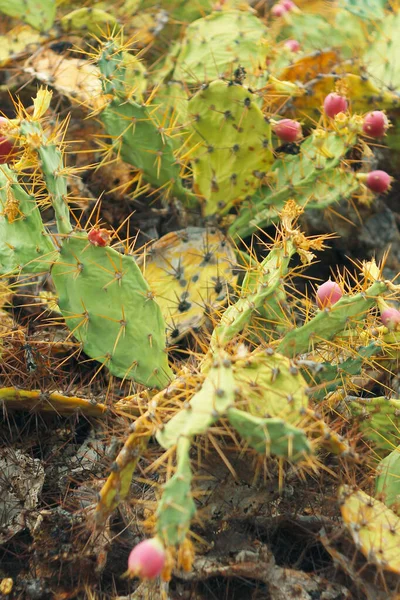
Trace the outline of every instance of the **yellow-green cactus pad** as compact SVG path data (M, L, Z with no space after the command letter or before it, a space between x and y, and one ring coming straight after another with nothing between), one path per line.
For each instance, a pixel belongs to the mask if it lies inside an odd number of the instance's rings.
M205 199L204 215L228 212L231 206L247 197L251 197L260 186L263 179L273 163L273 155L270 142L271 128L256 103L256 96L247 88L239 84L218 80L206 86L189 100L188 116L191 120L193 134L191 141L193 148L191 155L195 191Z
M292 424L298 424L302 409L308 408L308 398L306 393L307 383L295 364L286 357L275 352L271 349L263 350L246 355L243 359L234 362L234 374L237 390L238 407L245 409L253 415L259 417L278 417Z
M341 507L342 518L346 528L350 533L357 547L369 561L382 569L400 574L400 518L389 508L379 501L369 496L361 490L354 491L348 486L342 486L339 490L339 500Z
M200 328L205 321L206 313L216 309L225 303L230 286L235 285L236 279L233 270L236 261L233 249L226 238L216 229L190 228L165 235L161 239L147 247L145 252L139 259L139 265L164 317L167 327L168 343L173 344L191 330Z
M191 85L195 85L222 77L233 77L234 70L241 66L246 70L248 85L254 85L265 66L267 48L264 42L267 34L267 29L261 20L255 15L250 12L235 10L228 10L215 12L190 24L186 30L184 38L175 49L176 55L176 61L172 79L178 81L184 81Z

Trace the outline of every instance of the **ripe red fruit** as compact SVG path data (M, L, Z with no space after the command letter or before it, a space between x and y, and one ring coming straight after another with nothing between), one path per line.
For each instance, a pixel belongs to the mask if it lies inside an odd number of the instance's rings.
M101 246L103 247L108 245L110 241L110 233L105 229L98 229L94 228L88 232L88 238L89 242L96 246Z
M316 300L318 305L320 309L334 305L343 295L343 293L339 285L335 282L329 279L319 287L316 293Z
M376 193L382 193L386 192L389 188L391 183L391 178L389 174L384 171L380 170L371 171L367 176L365 184L372 191Z
M388 128L389 124L388 120L384 112L380 111L374 111L367 114L364 119L363 126L363 132L369 136L378 138L383 136Z
M296 40L287 40L284 45L291 51L293 52L297 52L299 51L301 47L300 43Z
M0 164L5 164L11 161L13 157L15 157L16 153L16 149L13 141L7 136L0 134ZM9 123L8 119L0 116L0 133L2 129L2 125Z
M282 4L278 3L273 6L271 10L272 15L276 17L280 17L284 15L287 11L288 12L287 10Z
M389 307L384 309L381 313L381 318L383 325L389 329L389 330L393 330L397 329L400 323L400 311L393 307Z
M160 575L164 567L166 560L166 554L161 541L156 538L141 541L131 552L128 559L128 569L127 574L131 577L137 577L145 579L153 579Z
M281 4L286 11L290 11L297 7L296 6L294 2L291 1L293 0L281 0L280 4Z
M326 96L324 103L324 110L327 116L333 118L340 112L346 112L348 107L348 103L345 97L340 95L336 93L331 93Z
M273 130L276 135L280 139L285 142L294 142L302 136L302 128L300 123L296 121L289 119L283 119L273 125Z

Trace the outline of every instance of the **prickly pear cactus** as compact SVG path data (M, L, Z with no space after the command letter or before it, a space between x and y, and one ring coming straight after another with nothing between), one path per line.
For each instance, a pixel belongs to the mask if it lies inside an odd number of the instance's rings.
M83 348L87 354L106 366L112 374L124 379L133 379L150 387L164 387L172 377L165 351L165 325L159 308L151 291L132 257L121 254L109 247L95 246L88 241L87 234L76 232L64 239L58 260L54 263L51 272L58 296L58 303L68 326L75 338L82 342Z
M204 324L207 314L214 311L225 303L230 287L234 288L237 277L233 271L236 261L233 249L227 239L216 229L206 229L190 227L184 230L168 234L156 242L146 247L144 253L139 256L138 263L164 317L167 327L168 342L172 344L182 338L188 331L198 329Z
M194 184L195 190L205 199L204 214L211 215L215 213L224 214L235 204L252 195L259 188L273 161L271 145L271 128L256 103L255 96L247 87L231 82L217 80L206 86L189 100L188 115L194 135L190 139L193 147L191 154Z
M400 575L400 556L398 551L400 540L400 519L392 510L379 501L369 496L361 490L353 490L348 486L342 486L339 490L339 501L344 524L351 535L357 548L362 552L367 559L381 569L395 573Z
M0 270L1 274L18 271L29 273L38 273L48 271L57 253L53 242L50 236L45 230L35 198L24 190L18 182L16 173L6 165L0 165Z
M267 55L267 48L266 44L267 30L262 21L249 11L227 10L216 11L206 17L196 20L188 26L182 41L178 43L173 52L173 58L175 66L171 75L172 80L185 82L189 85L196 86L202 83L224 77L232 78L236 69L240 66L246 70L248 85L255 85L264 68Z
M159 122L155 113L150 106L138 104L132 100L132 91L126 83L126 74L127 70L126 57L118 45L112 41L103 46L98 62L98 66L103 77L102 84L104 92L111 100L101 113L101 119L108 134L112 139L112 150L126 162L137 168L147 182L161 191L167 196L174 194L188 201L192 194L183 185L181 177L182 166L178 156L178 146L171 134L170 129L165 123Z
M400 511L400 446L397 446L391 453L381 460L377 467L377 476L375 482L375 488L376 494L383 500L384 504L392 509L398 515Z
M53 24L56 13L56 2L53 0L41 0L40 4L33 0L16 0L10 3L6 0L0 0L0 12L10 16L19 18L33 27L41 31L47 31Z
M317 128L301 145L299 153L275 160L270 169L268 186L263 186L249 199L245 201L240 209L238 217L234 219L229 229L231 237L245 237L276 220L286 201L293 198L301 206L306 205L311 208L323 208L345 197L350 197L359 186L355 173L340 164L350 147L357 143L357 128L349 123L350 127L341 131L325 131Z
M167 482L164 487L157 511L157 534L167 547L178 546L183 543L189 529L191 521L195 514L196 510L191 488L192 474L190 464L190 440L186 437L181 437L177 443L177 454L176 469L174 474Z
M293 362L269 348L268 350L255 351L236 361L234 365L234 374L236 385L236 396L238 408L246 408L247 412L257 417L278 417L285 420L289 423L298 424L300 420L304 409L308 407L307 384L299 370Z
M398 59L400 51L400 45L398 33L400 26L400 13L398 10L393 12L388 12L385 17L376 29L373 40L363 57L367 72L379 86L385 86L388 90L399 93L400 88L400 75L398 67Z
M19 25L4 34L0 36L0 66L5 66L26 53L28 50L31 52L47 39L47 36L39 32L28 25Z
M398 418L400 414L400 400L395 398L387 398L383 396L382 397L364 398L351 398L349 404L349 408L351 412L357 419L359 427L362 432L365 439L372 441L377 448L381 450L391 450L396 443L399 437L398 422Z

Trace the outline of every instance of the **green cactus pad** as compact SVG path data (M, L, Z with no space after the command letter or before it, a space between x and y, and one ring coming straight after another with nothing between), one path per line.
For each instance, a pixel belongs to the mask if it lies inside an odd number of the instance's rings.
M11 2L8 0L0 0L0 13L4 13L10 16L18 18L35 28L41 31L47 31L53 24L56 13L56 0L40 0L40 3L35 0L14 0Z
M206 315L225 303L230 286L234 286L237 278L232 271L236 261L233 249L226 238L218 230L190 227L184 230L168 234L146 248L145 252L139 258L138 263L149 286L154 294L165 320L167 327L168 343L173 344L190 331L201 327L205 321Z
M326 342L332 339L336 335L358 321L363 319L370 308L376 304L376 299L388 289L385 283L377 281L363 292L350 296L344 296L334 305L331 308L319 311L312 319L302 326L287 333L283 338L277 348L278 351L286 356L293 357L299 354L306 352L316 344L322 342Z
M190 140L194 147L191 156L195 191L202 195L205 200L204 214L209 215L216 213L226 213L234 203L238 203L246 197L253 195L273 162L273 156L270 144L271 129L255 102L255 95L243 86L223 81L217 79L193 96L189 102L188 114L194 134Z
M236 389L237 407L244 408L255 417L278 417L292 424L298 424L302 410L308 408L308 398L306 392L307 384L299 370L288 358L275 352L271 349L251 352L243 358L235 361L234 368L234 374Z
M23 121L20 125L20 133L25 137L28 144L33 140L33 147L37 152L40 159L48 194L54 209L59 233L67 234L72 230L67 199L68 192L67 187L67 177L64 169L63 156L58 146L48 141L39 122L27 121Z
M267 29L261 20L249 11L229 10L215 12L190 24L187 28L184 37L175 50L176 57L175 68L171 78L176 81L183 81L189 84L197 86L201 83L216 79L220 77L232 77L236 68L240 66L246 70L247 74L246 82L250 85L255 85L259 76L264 68L268 51L264 39L267 35Z
M400 445L380 462L377 468L377 477L375 483L375 488L376 494L381 494L385 505L397 510L400 508Z
M400 434L400 399L381 397L375 397L373 398L363 398L351 399L348 406L352 414L356 417L359 428L363 434L364 438L374 442L378 449L385 450L391 450L398 442Z
M235 383L231 361L228 355L220 352L219 355L215 354L213 363L205 379L201 388L192 398L189 403L173 416L163 428L157 434L157 440L164 448L168 448L176 444L180 436L192 437L206 432L213 423L223 416L229 406L234 404L234 397Z
M259 418L242 411L235 408L230 408L227 413L228 419L230 423L243 439L245 441L258 452L266 456L274 455L278 457L286 458L293 462L295 462L311 454L311 446L304 431L293 426L281 419L275 418Z
M398 516L381 502L369 496L360 490L353 491L349 486L342 486L339 490L339 501L344 524L351 535L357 548L362 552L369 562L384 570L400 574L400 555L399 551L400 541L400 520Z
M278 158L271 167L271 171L274 175L270 185L261 187L250 200L246 201L241 208L238 217L234 220L229 229L229 234L235 238L244 238L260 228L264 228L278 219L278 215L287 200L293 199L303 207L307 204L307 208L318 208L322 209L333 203L350 196L358 189L359 183L354 173L338 166L351 146L357 143L357 136L353 133L349 133L340 135L335 132L326 133L321 153L317 146L317 134L313 133L301 145L299 155L287 155L283 158Z
M253 267L248 270L242 283L239 299L225 310L221 317L220 324L214 329L210 346L214 348L225 345L241 332L250 321L253 314L256 314L258 309L267 305L270 300L274 300L280 289L281 281L287 273L290 260L296 250L291 242L287 241L285 247L273 248L262 262L253 269Z
M174 475L168 480L164 487L161 499L158 505L156 526L157 534L167 547L180 545L184 540L189 528L191 519L195 516L196 509L191 490L192 473L190 466L190 440L182 436L177 443L177 462Z
M101 75L102 83L102 87L105 94L119 95L141 102L147 86L146 75L146 69L143 64L135 55L123 50L118 42L116 38L112 38L103 44L98 61L98 65Z
M92 358L104 364L117 377L131 379L151 387L159 388L165 386L172 377L165 351L165 324L158 306L133 258L119 253L110 247L98 247L89 243L86 234L77 232L64 240L59 258L52 267L52 275L58 296L60 309L71 332L82 343L84 351Z
M143 172L145 180L153 186L165 190L166 194L174 194L179 197L185 199L192 195L183 187L180 175L180 166L174 154L175 148L173 141L166 133L148 108L130 101L113 100L101 114L101 119L108 134L112 137L114 149L124 161L132 165Z
M18 270L27 273L36 273L47 272L57 255L54 245L45 230L35 198L27 193L19 184L16 173L6 165L0 165L0 273L4 274Z

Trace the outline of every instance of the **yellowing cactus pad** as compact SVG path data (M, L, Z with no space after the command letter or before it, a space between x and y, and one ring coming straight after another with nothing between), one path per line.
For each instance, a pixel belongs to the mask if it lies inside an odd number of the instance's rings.
M339 500L341 504L341 511L344 524L351 535L357 547L370 562L385 570L400 574L400 518L390 509L381 502L369 496L360 490L354 491L348 486L342 486L339 490Z
M97 106L97 101L102 95L102 87L99 69L85 60L74 58L66 58L56 53L49 49L45 49L28 61L25 66L25 71L33 75L39 80L52 86L60 93L90 107Z
M190 330L201 327L205 320L206 313L224 304L230 285L234 285L237 279L232 270L235 264L235 255L231 246L225 237L218 230L190 227L184 230L167 234L147 248L145 253L139 258L139 265L160 307L167 326L167 338L170 345L180 339Z

